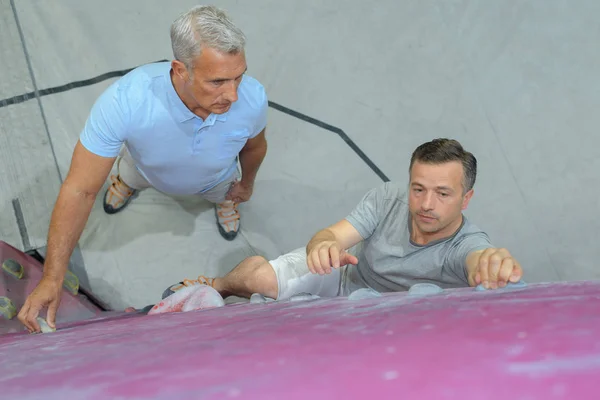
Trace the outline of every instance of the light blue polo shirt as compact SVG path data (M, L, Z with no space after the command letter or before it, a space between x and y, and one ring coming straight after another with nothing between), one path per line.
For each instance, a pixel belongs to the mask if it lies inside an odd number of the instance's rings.
M81 144L93 153L103 157L117 157L123 144L125 144L142 175L158 190L168 194L183 195L202 193L209 190L232 175L237 167L236 157L249 139L260 133L266 126L268 103L264 87L255 78L245 75L238 88L238 99L225 114L212 114L205 120L195 115L186 107L177 94L170 79L170 62L147 64L133 70L113 83L96 101L80 136Z

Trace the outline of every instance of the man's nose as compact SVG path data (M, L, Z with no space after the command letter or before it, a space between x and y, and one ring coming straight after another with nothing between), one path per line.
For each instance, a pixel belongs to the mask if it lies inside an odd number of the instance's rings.
M229 81L226 85L226 89L223 97L228 101L232 103L236 102L238 100L238 96L237 92L238 86L235 81Z
M435 194L432 192L426 192L421 205L422 209L428 211L434 209L435 203Z

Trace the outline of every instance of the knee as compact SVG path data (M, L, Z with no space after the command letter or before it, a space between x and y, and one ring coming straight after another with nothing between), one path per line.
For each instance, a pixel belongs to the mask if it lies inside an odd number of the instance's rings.
M276 284L277 280L275 270L271 264L266 258L259 256L251 256L246 259L246 263L247 262L251 271L252 276L257 280L264 283L269 285Z
M246 258L242 263L244 266L244 270L254 277L259 277L271 274L275 275L273 268L267 259L261 256L252 256Z
M268 260L261 256L250 256L245 259L245 263L246 263L251 267L255 269L259 269L265 265L263 264L268 264Z

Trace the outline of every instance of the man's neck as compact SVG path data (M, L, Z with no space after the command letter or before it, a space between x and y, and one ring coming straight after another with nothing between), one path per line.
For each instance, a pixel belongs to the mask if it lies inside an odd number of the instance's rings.
M176 93L180 99L183 103L191 112L204 120L206 120L210 114L210 112L199 106L193 97L187 94L183 87L184 83L174 77L173 69L170 72L171 82Z
M455 221L443 229L443 230L431 233L425 232L420 231L414 220L411 215L411 240L415 243L419 245L424 246L428 244L439 240L448 238L454 235L461 227L463 223L464 216L461 214L460 218Z

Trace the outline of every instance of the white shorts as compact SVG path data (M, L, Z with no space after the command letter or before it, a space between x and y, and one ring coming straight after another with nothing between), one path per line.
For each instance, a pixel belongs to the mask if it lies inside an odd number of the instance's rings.
M323 297L347 296L354 290L361 287L353 284L349 284L347 277L349 268L355 268L351 265L343 266L337 269L333 268L330 274L321 275L311 273L308 268L307 261L306 248L302 247L281 256L274 260L269 261L275 272L277 278L278 288L278 293L277 300L283 300L288 299L295 295L303 293L311 294Z

